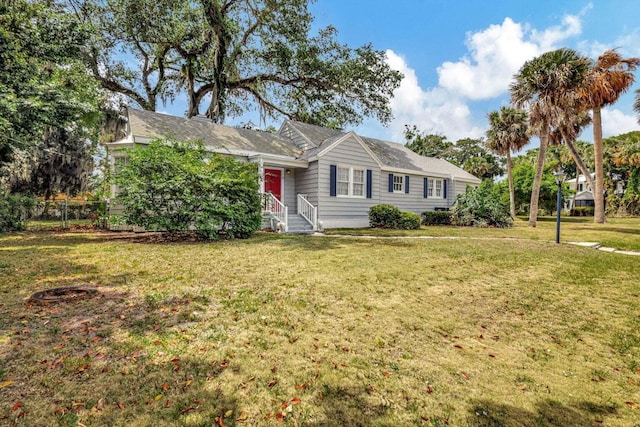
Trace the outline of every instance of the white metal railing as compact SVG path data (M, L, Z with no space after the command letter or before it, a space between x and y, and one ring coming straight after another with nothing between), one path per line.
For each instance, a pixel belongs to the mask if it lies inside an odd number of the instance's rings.
M317 208L310 203L307 199L307 195L299 194L297 196L297 213L300 215L312 225L314 231L318 230L317 229Z
M278 220L277 226L279 231L288 232L288 207L279 200L271 193L263 193L263 212L270 215Z

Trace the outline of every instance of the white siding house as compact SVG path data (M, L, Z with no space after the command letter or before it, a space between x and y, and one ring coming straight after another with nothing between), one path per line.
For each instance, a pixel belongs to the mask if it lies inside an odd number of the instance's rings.
M265 210L265 225L285 231L316 230L320 228L365 227L369 226L368 213L370 207L384 203L419 214L428 210L449 209L458 194L463 193L468 185L477 186L481 180L445 160L420 156L400 144L360 136L352 131L342 131L286 120L277 133L217 125L210 122L171 116L153 112L128 109L127 137L107 146L112 163L121 156L120 149L138 144L146 144L156 138L171 138L188 141L201 140L209 150L234 156L242 160L258 163Z

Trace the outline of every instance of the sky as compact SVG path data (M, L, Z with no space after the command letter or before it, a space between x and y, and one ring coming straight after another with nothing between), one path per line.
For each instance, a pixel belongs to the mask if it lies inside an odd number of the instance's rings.
M640 3L636 0L545 0L531 1L509 0L319 0L310 7L319 28L331 25L338 29L338 40L354 48L371 42L374 49L384 51L389 65L405 75L391 102L394 118L387 128L373 119L368 119L360 126L353 128L358 134L403 143L404 125L415 125L423 132L445 135L453 143L458 139L483 137L488 127L487 113L509 103L508 86L524 62L550 50L566 46L594 59L608 49L616 48L623 57L640 56ZM616 104L603 110L603 132L605 137L640 129L633 107L634 91L640 88L640 69L636 84ZM591 128L587 128L579 139L592 141ZM239 122L252 118L250 114L234 121ZM185 108L179 108L180 112L167 111L179 115Z

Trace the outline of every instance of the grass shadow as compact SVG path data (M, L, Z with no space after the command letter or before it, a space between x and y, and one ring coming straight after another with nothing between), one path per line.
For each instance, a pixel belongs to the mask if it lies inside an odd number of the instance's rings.
M616 408L585 401L571 407L550 399L536 403L535 411L529 411L524 409L487 400L475 401L467 419L467 425L472 426L518 427L523 426L584 426L601 424L606 416L616 415Z

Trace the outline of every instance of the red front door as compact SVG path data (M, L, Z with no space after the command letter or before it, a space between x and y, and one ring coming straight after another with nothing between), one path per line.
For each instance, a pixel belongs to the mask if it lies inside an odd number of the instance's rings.
M271 193L280 201L282 201L282 170L278 169L272 169L264 168L264 189L265 193Z

